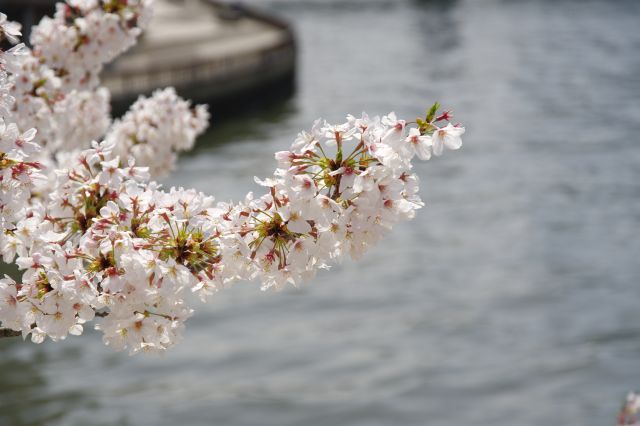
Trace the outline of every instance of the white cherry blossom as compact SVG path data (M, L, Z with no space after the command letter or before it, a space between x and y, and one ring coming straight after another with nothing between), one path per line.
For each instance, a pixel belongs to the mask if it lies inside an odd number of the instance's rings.
M436 130L433 134L432 140L433 146L433 151L434 155L439 156L443 153L444 147L453 150L459 149L462 145L461 135L465 132L465 128L455 126L450 123L444 127Z
M271 177L255 178L261 193L248 193L240 202L221 201L192 189L163 187L151 179L162 177L174 167L178 153L189 150L208 125L209 114L205 106L192 106L169 88L138 99L123 117L114 121L109 115L109 92L100 85L99 74L104 65L134 44L152 13L150 0L71 0L58 4L56 14L34 26L31 49L21 45L0 53L0 252L5 262L14 262L21 270L20 277L0 279L0 323L36 343L81 335L88 325L102 331L105 345L134 354L165 351L179 341L187 319L193 314L195 299L204 300L241 280L259 280L262 290L296 286L349 256L358 260L399 222L412 219L423 204L419 196L419 180L412 170L412 158L427 160L447 149L459 149L464 128L447 124L450 113L411 124L392 113L382 117L348 116L344 123L330 124L320 118L295 138L289 149L275 153L277 167ZM17 43L20 29L0 13L0 38Z

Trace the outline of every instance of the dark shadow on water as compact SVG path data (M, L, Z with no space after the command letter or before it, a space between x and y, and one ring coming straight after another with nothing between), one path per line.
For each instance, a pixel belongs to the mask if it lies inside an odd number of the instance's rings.
M204 99L200 99L195 95L187 98L195 102L207 103L214 118L221 120L235 119L239 116L252 117L258 115L262 115L262 111L268 111L279 108L296 95L296 78L295 71L272 83L261 87L257 87L241 92L234 93L233 95L211 101Z
M16 279L20 276L19 271L16 265L14 264L7 264L1 261L0 262L0 277L4 277L4 275L8 275L9 276L15 280Z
M271 0L273 1L255 0L250 0L251 3L262 8L268 8L283 14L299 11L323 14L328 13L342 13L358 12L374 10L383 11L393 9L402 5L402 1L376 0L354 0L350 1L338 0L315 0L293 1Z
M418 7L429 9L433 9L444 10L456 8L458 4L458 0L411 0L411 3Z
M242 116L251 116L262 110L282 103L293 97L296 91L296 77L295 71L262 85L254 85L242 90L234 90L227 95L210 98L207 88L186 90L179 90L178 95L185 99L190 100L192 104L207 104L212 115L216 120L220 120ZM122 116L133 102L135 102L139 95L151 95L148 93L135 94L112 102L112 116L117 117Z
M280 93L265 97L251 104L245 104L246 109L238 110L232 106L224 105L214 106L211 110L210 126L206 133L199 138L193 150L181 154L181 157L189 157L199 155L204 151L216 146L229 143L242 143L243 141L267 138L268 134L265 129L272 125L284 122L291 117L295 115L297 111L296 100L291 90L286 97L284 93Z

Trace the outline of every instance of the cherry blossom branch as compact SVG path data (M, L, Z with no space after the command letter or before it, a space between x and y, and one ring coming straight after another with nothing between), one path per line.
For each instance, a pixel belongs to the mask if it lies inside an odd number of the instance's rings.
M151 16L151 2L147 0L107 0L84 1L70 0L65 3L57 3L54 17L45 17L32 29L31 42L33 49L24 48L24 55L17 64L18 68L14 73L19 75L11 90L16 99L14 116L19 127L27 129L33 127L38 129L38 142L44 149L45 159L51 160L56 152L84 148L89 140L102 138L110 123L109 112L109 91L99 87L99 74L104 65L134 45L139 35Z
M178 151L192 148L196 136L205 130L208 114L204 107L192 108L169 88L137 101L123 118L112 123L108 115L108 91L98 88L97 73L104 63L123 49L114 45L126 40L125 47L133 43L151 3L145 0L67 0L52 19L44 19L34 31L34 52L20 46L0 54L0 252L5 262L15 262L23 274L17 282L8 276L0 280L0 336L27 335L37 344L48 338L57 341L83 333L85 325L102 316L94 328L103 331L103 342L116 350L129 349L130 353L165 351L179 340L186 320L193 314L191 294L205 302L209 296L242 280L260 279L263 289L280 289L289 284L296 286L347 257L358 259L399 222L412 219L423 204L419 196L418 178L412 171L415 156L424 161L442 154L444 149L459 150L464 127L450 123L451 114L434 104L423 117L409 124L392 113L382 117L348 116L344 123L332 124L317 119L310 131L300 133L288 150L274 154L279 165L271 178L254 180L265 189L263 195L250 193L239 203L223 203L193 189L175 188L165 190L151 178L171 169ZM15 42L20 30L0 15L0 35ZM95 135L101 136L88 149L80 150ZM46 179L39 173L47 165Z

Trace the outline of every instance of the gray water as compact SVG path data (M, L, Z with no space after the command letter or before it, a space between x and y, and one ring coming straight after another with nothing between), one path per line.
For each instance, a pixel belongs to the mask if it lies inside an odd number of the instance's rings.
M35 345L5 338L0 344L0 424L15 425L360 425L611 425L625 392L640 387L640 238L640 1L389 1L253 0L293 21L300 41L298 90L290 100L252 115L217 123L192 153L181 158L178 171L166 184L193 186L226 200L256 189L252 176L269 176L275 165L271 153L286 148L298 130L309 126L317 116L340 121L347 113L396 111L400 116L416 117L435 99L452 109L467 128L464 150L416 166L427 206L414 221L401 226L359 263L350 261L323 274L302 289L263 294L255 283L241 284L216 296L189 321L183 342L160 359L111 353L96 332L58 344Z

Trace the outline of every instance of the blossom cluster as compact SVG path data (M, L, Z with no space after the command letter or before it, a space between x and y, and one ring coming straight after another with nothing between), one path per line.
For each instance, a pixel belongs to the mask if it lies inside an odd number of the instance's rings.
M51 19L43 20L33 35L34 51L21 46L0 54L4 73L0 75L0 109L17 120L0 126L2 229L0 252L6 262L15 262L22 271L21 279L0 278L0 323L37 343L82 334L87 323L95 320L105 343L116 350L127 349L132 353L165 351L179 340L186 319L192 315L194 299L202 299L241 280L260 279L263 289L297 285L348 256L358 259L399 221L410 220L423 205L418 193L418 177L411 171L414 157L424 160L460 146L464 127L450 123L450 112L439 113L437 103L421 118L410 124L391 113L383 117L351 116L337 126L318 119L310 130L299 134L289 149L275 154L278 166L271 178L254 180L265 189L263 194L249 193L241 202L219 202L192 189L176 188L165 190L152 179L171 169L179 151L190 149L209 121L207 109L181 100L172 88L158 91L148 98L140 98L122 118L113 122L108 116L108 90L98 87L97 74L102 65L130 43L148 14L149 2L126 0L68 0ZM0 34L13 41L20 32L0 17ZM43 110L34 115L33 99L43 100ZM18 131L27 122L38 130ZM45 164L46 179L36 179ZM96 47L105 44L105 52Z
M31 190L34 181L40 177L39 170L41 166L38 162L31 161L29 157L38 151L39 147L33 140L36 134L36 130L32 128L21 132L18 126L12 119L11 113L15 100L11 93L15 77L13 73L18 69L21 58L25 55L25 48L23 44L19 44L6 51L0 50L0 247L4 247L5 235L12 232L18 222L25 214L26 205L31 197ZM0 42L7 41L14 44L19 41L20 31L20 26L7 20L6 15L0 13Z
M118 349L128 346L134 351L145 349L163 349L176 340L175 334L192 311L183 302L183 292L192 284L189 271L181 261L197 227L204 221L205 210L190 211L183 208L186 200L195 198L204 206L210 198L192 191L174 190L165 194L150 182L147 169L130 164L121 168L119 157L112 155L112 147L104 142L76 155L70 168L56 170L56 188L46 203L32 208L27 218L18 224L11 250L4 250L5 257L17 256L16 264L25 271L19 284L8 278L0 281L0 319L6 327L21 331L35 342L41 342L47 335L53 340L63 339L69 334L82 334L84 322L94 319L96 311L109 312L99 326L105 332L105 342ZM189 231L189 241L179 238L177 227ZM180 223L188 215L189 223Z
M141 98L121 120L113 121L110 116L110 92L100 85L99 74L105 65L133 45L152 15L152 2L147 0L70 0L56 5L57 10L53 18L45 17L32 30L31 39L32 49L20 44L19 53L12 62L11 79L5 87L11 97L14 120L21 129L37 128L36 142L42 148L32 159L52 170L61 166L68 157L68 153L84 149L93 140L118 140L117 151L122 158L134 157L140 164L148 166L155 177L161 177L175 166L176 152L192 148L196 137L206 129L209 115L204 106L191 107L189 103L179 98L172 89L158 92L148 99ZM55 179L44 179L37 183L34 194L48 194Z
M324 268L348 255L357 260L370 247L379 241L395 223L413 218L416 210L424 206L418 194L418 177L411 172L411 160L416 154L427 160L433 152L439 156L442 146L459 149L464 128L450 125L440 128L432 124L429 130L407 129L407 124L392 113L384 117L349 116L344 124L333 125L318 119L310 132L300 133L289 150L275 153L279 166L272 178L255 181L268 189L264 195L227 208L223 223L231 230L222 234L232 236L221 243L225 268L234 259L244 259L232 271L243 279L261 277L263 288L280 288L288 282L295 285L312 276L318 268Z
M105 139L113 144L116 154L122 157L132 156L138 164L143 164L150 169L151 174L155 177L163 177L173 169L176 162L176 152L189 150L193 147L196 137L206 129L209 119L209 115L205 106L201 105L192 108L189 102L179 98L173 88L169 88L162 90L158 90L149 98L141 97L133 104L128 112L120 119L115 121Z
M21 59L12 91L15 98L16 121L23 128L38 128L38 141L44 150L43 157L51 157L57 152L85 148L88 141L100 138L110 125L108 90L99 87L99 74L104 65L133 45L152 14L149 0L74 0L58 4L54 18L45 17L32 30L31 39L32 49L26 49Z
M264 288L280 288L288 282L297 285L320 269L349 255L356 258L379 240L396 222L412 218L422 203L418 195L418 179L411 171L411 160L419 151L424 156L436 151L439 144L457 150L464 128L448 125L422 133L391 114L382 118L352 117L338 126L318 121L310 133L302 132L289 150L275 154L280 166L271 178L257 181L268 190L258 199L249 194L240 204L213 203L213 198L192 190L171 188L167 193L149 179L148 168L135 166L133 159L125 166L109 142L98 143L67 161L71 168L56 170L57 182L47 202L31 209L27 218L20 222L4 255L25 270L21 284L6 278L0 282L0 320L8 327L41 342L46 335L55 341L83 331L83 324L100 312L104 317L97 326L104 334L104 342L117 349L128 348L133 352L163 350L176 342L185 320L194 312L187 296L193 292L203 298L241 279L261 278Z
M63 86L64 93L75 89L96 88L99 84L99 74L103 66L134 45L143 28L151 18L151 0L70 0L65 3L57 3L54 17L44 17L31 33L31 42L34 46L34 57L44 60L50 70L60 77L59 83Z

